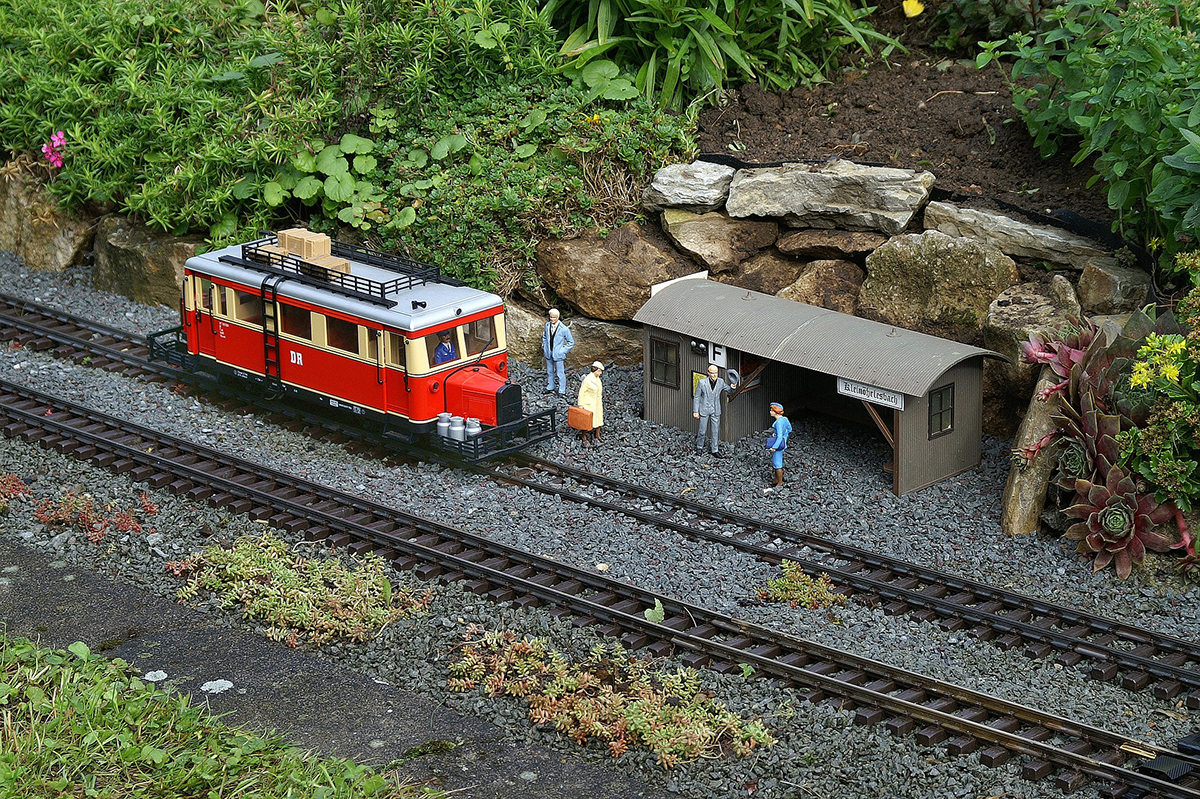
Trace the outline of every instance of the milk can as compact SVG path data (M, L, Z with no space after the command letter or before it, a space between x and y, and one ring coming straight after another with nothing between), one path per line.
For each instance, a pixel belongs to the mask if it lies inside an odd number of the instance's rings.
M449 433L449 437L454 440L461 441L465 441L465 435L464 418L460 416L452 416L450 420Z
M467 438L470 438L480 434L482 430L479 418L476 418L469 417L465 419L465 434Z
M449 437L449 433L452 414L448 412L437 413L436 431L439 436L444 437Z

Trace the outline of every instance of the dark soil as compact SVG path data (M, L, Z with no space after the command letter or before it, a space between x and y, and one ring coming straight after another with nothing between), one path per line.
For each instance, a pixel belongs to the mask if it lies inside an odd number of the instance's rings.
M1107 206L1105 184L1085 186L1093 174L1090 161L1072 167L1075 142L1061 142L1058 154L1043 160L1012 104L1012 95L999 68L994 63L980 72L966 53L946 57L928 47L937 32L928 30L928 12L915 20L905 20L898 0L884 0L871 18L876 28L899 38L910 50L894 52L887 60L845 68L836 83L771 94L752 84L737 89L727 105L709 109L699 118L698 143L702 153L717 153L751 162L822 161L835 157L880 165L930 171L937 177L936 187L971 205L998 207L991 199L1043 215L1065 209L1109 228L1113 217Z

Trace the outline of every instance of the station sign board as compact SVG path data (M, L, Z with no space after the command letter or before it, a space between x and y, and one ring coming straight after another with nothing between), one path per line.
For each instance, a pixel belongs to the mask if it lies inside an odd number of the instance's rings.
M875 404L903 411L904 407L904 395L898 392L888 390L838 377L837 382L837 392L842 395L849 396Z

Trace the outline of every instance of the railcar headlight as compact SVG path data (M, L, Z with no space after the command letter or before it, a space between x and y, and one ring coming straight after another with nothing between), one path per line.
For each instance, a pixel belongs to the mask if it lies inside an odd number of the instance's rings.
M429 389L431 393L435 393L440 389L440 384L438 381L434 381L429 384Z
M506 371L507 364L505 360L498 361L497 368L498 372L502 373Z

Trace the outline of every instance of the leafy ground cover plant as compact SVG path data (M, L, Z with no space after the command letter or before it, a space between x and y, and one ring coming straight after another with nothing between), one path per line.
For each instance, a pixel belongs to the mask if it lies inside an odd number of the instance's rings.
M268 26L263 5L254 0L230 4L197 4L188 0L35 3L23 0L0 5L0 144L11 152L33 152L61 129L67 148L55 147L57 168L49 189L68 206L117 207L167 231L207 230L214 236L230 235L239 227L264 226L274 214L268 205L251 201L254 186L293 153L295 144L340 124L334 74L290 59L300 29Z
M511 631L489 631L472 624L465 634L459 660L450 666L449 688L462 692L482 688L491 697L504 695L525 698L531 720L539 724L551 723L581 745L592 737L604 742L614 758L637 745L653 751L665 769L699 757L715 757L727 751L746 756L757 746L770 746L776 741L758 720L744 721L702 690L697 671L689 669L670 672L655 669L651 660L631 658L620 646L597 646L585 662L573 664L567 656L549 648L544 638L519 638Z
M110 532L139 534L153 532L153 528L147 528L142 524L146 518L157 514L158 509L143 492L138 508L121 509L115 501L99 505L91 495L69 491L57 497L39 500L34 510L34 517L47 528L72 528L85 534L90 542L99 544Z
M217 722L207 710L190 706L187 696L171 697L139 679L124 661L96 658L82 641L72 644L67 651L38 648L27 640L0 635L0 786L0 797L105 796L247 796L276 799L301 795L340 799L406 799L443 794L400 784L396 779L344 760L317 758L290 747L279 737L264 738Z
M1076 164L1096 155L1097 177L1107 183L1109 206L1118 213L1116 226L1161 252L1160 264L1169 269L1174 255L1193 247L1200 229L1200 109L1195 88L1200 79L1200 59L1195 58L1196 32L1200 25L1200 4L1195 0L1166 4L1142 0L1071 0L1049 12L1047 33L1015 32L1007 42L985 42L976 63L981 67L1004 56L1013 58L1010 80L1015 102L1038 146L1048 155L1066 141L1080 141Z
M377 109L372 125L380 161L378 181L393 204L384 210L389 219L374 230L384 249L401 249L416 258L439 264L453 277L506 294L520 282L533 282L532 265L536 240L593 227L605 229L637 215L640 188L654 170L689 153L685 119L659 112L642 100L632 101L622 109L590 107L584 92L535 80L484 90L469 100L432 102L419 120L392 109Z
M340 637L363 642L393 620L425 611L433 599L433 591L418 591L408 586L394 588L384 572L384 561L371 553L348 568L338 558L308 559L295 555L286 544L268 531L260 537L242 539L230 550L214 545L184 561L167 563L167 569L178 576L188 575L187 583L177 592L180 599L194 599L201 591L218 595L225 607L239 605L246 618L263 620L268 626L267 637L296 647L302 638L319 645Z
M17 497L27 495L31 493L27 484L18 475L3 472L0 476L0 514L7 513L11 500Z
M827 574L823 573L816 577L809 577L798 564L785 559L781 563L781 576L768 581L767 587L758 592L759 599L775 602L788 602L793 608L800 607L814 609L830 607L834 604L845 604L847 596L835 590L833 583Z
M596 86L586 70L594 64L604 64L602 70L623 71L632 77L633 90L658 101L661 107L681 109L692 101L738 81L759 81L776 89L790 89L800 82L822 82L840 54L851 45L868 51L870 41L896 43L872 29L865 19L873 9L852 0L811 0L801 3L778 0L740 4L729 0L600 0L586 4L560 0L547 0L543 13L567 36L558 54L565 60L567 74ZM600 91L617 92L615 98L629 97L629 79L613 86L614 73Z

